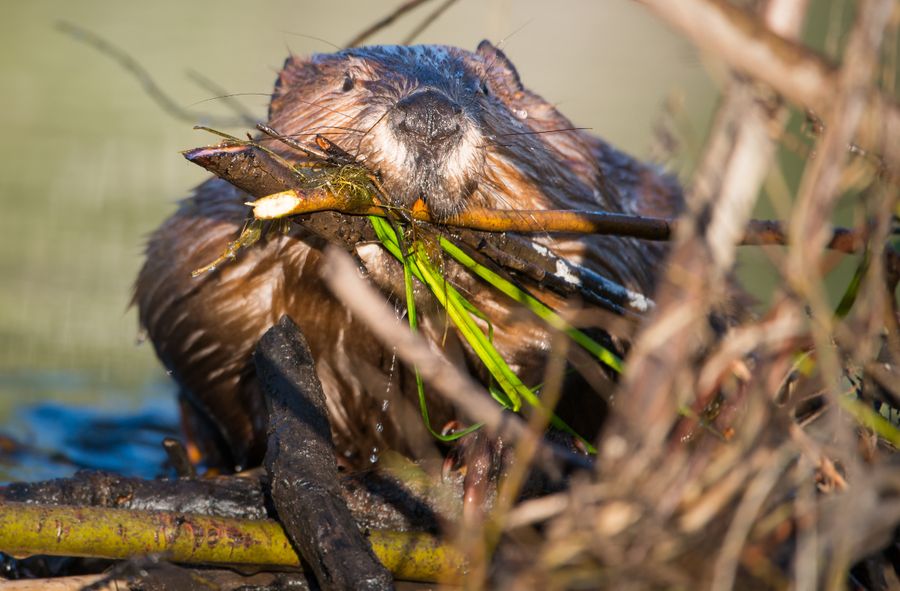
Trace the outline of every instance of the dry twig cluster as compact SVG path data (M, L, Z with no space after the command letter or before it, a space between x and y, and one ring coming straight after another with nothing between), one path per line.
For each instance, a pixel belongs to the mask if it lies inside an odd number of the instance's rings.
M896 272L883 256L896 210L900 109L876 80L882 39L889 24L897 37L897 5L889 0L861 1L839 67L797 43L808 3L770 0L756 17L722 0L644 1L648 6L706 50L724 58L733 69L700 165L689 188L689 213L681 220L654 311L635 339L610 422L601 438L596 472L563 494L522 504L498 524L515 548L504 555L509 561L497 578L510 588L603 587L621 589L670 588L895 588L898 581L895 528L900 521L900 472L896 467L896 432L874 411L884 403L896 407L900 342L897 335ZM778 174L772 159L791 112L787 102L812 111L824 124L790 210L789 246L778 257L784 285L763 315L755 319L734 308L731 278L736 249L766 178ZM853 306L837 314L827 304L822 285L833 210L864 150L870 173L854 190L863 206L859 224L866 234L867 261ZM710 319L724 316L735 321L726 329Z

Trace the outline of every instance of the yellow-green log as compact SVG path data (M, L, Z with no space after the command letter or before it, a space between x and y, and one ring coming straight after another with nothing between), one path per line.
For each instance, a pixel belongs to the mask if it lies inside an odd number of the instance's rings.
M120 559L159 552L174 562L193 564L232 564L298 567L300 562L279 524L270 520L251 520L211 517L193 514L87 507L33 505L0 501L0 551L18 557L36 554ZM397 579L428 582L451 581L459 578L464 569L462 557L452 548L429 534L370 531L368 538L376 555Z

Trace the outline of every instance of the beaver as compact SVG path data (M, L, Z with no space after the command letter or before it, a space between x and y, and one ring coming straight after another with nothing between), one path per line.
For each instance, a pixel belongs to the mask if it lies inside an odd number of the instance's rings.
M303 142L321 134L378 176L389 204L408 208L421 199L438 222L473 206L500 209L578 209L673 217L684 203L675 180L576 127L544 99L524 87L514 65L501 50L485 40L473 52L449 46L373 46L287 59L279 74L270 105L268 126ZM195 278L191 272L218 257L248 219L248 196L218 178L202 183L150 237L134 294L141 322L158 355L179 386L186 431L212 464L237 469L260 463L265 447L265 409L250 356L259 337L285 313L293 319L307 337L326 396L336 447L350 463L364 464L386 448L417 456L425 432L413 404L417 396L413 374L330 294L319 279L325 241L298 223L285 235L272 236L241 252L235 261ZM543 237L538 239L555 252L639 292L650 294L665 251L664 245L615 236ZM465 293L482 293L478 304L494 325L494 345L527 385L541 383L551 334L539 320L510 312L515 305L458 268L447 276ZM363 243L355 251L373 281L402 309L403 269L379 244ZM426 305L420 312L420 329L456 363L472 369L472 354L450 329L438 305ZM429 402L433 425L454 419L454 409L438 398ZM596 394L582 389L575 393L577 415L586 415Z

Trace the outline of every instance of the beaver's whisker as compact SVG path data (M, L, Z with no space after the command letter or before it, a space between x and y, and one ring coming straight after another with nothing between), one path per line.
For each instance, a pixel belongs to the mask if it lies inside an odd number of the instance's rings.
M291 96L291 101L319 108L320 110L344 117L348 119L352 119L362 111L365 107L362 107L353 114L347 114L341 111L326 106L317 101L307 101L294 96Z
M284 134L282 137L294 139L310 137L308 136L324 135L328 133L337 133L324 131L321 130L335 130L349 134L361 134L365 132L363 130L354 128L337 126L329 126L323 125L308 128L304 131L297 132L289 134ZM263 137L258 141L271 141L279 138L269 137Z
M559 133L581 131L589 130L592 128L584 127L572 127L570 128L564 128L545 130L532 130L497 134L491 137L507 137L516 136L539 135L555 133Z
M186 106L189 108L209 102L220 100L225 100L238 97L253 96L261 96L268 99L271 98L271 93L251 92L247 92L243 93L228 93L206 98L189 104Z
M395 107L391 105L382 115L362 134L357 142L353 155L358 158L361 147L362 142L372 131L378 125L393 111Z
M507 144L497 142L493 142L487 143L487 142L477 146L478 149L484 150L488 150L491 148L497 147L512 148L519 145L511 143Z
M306 131L290 134L290 137L300 137L319 134L321 130L331 129L351 133L367 133L362 129L350 127L327 125L323 125L307 128L311 131Z

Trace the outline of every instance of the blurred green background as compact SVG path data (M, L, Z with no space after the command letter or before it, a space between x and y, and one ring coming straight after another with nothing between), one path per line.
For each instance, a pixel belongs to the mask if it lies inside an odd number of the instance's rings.
M267 95L287 53L329 52L390 11L399 2L267 0L252 3L216 0L129 2L106 0L34 0L5 4L0 29L0 82L3 99L0 115L0 249L0 425L18 405L48 399L95 405L132 405L168 382L148 343L141 344L135 313L129 306L132 282L141 263L144 238L175 208L174 203L208 175L182 158L178 151L211 142L208 135L191 129L193 123L167 115L130 74L105 55L59 31L56 23L66 21L106 38L146 68L176 103L198 113L231 114L214 92L193 82L186 73L196 71L230 93L252 93L240 100L263 120ZM482 38L502 43L527 85L556 105L575 122L640 157L650 156L654 125L668 96L680 96L679 129L688 158L696 154L715 104L715 82L722 74L720 65L710 70L688 43L670 32L633 1L460 0L420 37L418 42L455 44L472 50ZM421 10L372 38L375 43L399 43L424 15ZM831 9L812 12L822 31L835 18ZM774 278L760 276L753 286L760 295L770 289ZM748 256L760 267L767 255L758 250ZM838 0L838 19L849 3Z

